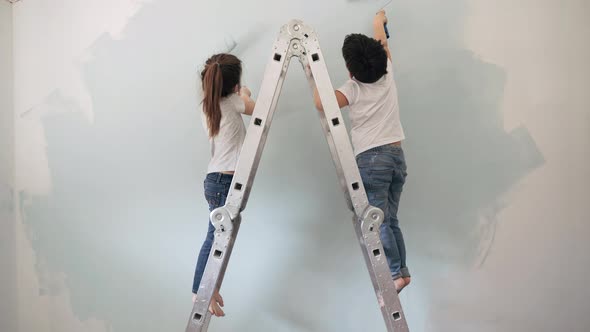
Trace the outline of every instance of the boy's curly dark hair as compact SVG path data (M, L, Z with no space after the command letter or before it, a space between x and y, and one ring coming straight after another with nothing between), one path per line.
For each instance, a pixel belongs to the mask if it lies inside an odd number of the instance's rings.
M363 83L374 83L387 73L387 54L383 46L379 41L361 34L351 34L346 36L342 48L342 53L348 69L354 78Z

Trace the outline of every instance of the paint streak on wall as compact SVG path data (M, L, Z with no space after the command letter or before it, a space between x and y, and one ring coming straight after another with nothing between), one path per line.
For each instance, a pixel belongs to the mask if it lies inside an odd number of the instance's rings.
M23 223L23 212L27 205L26 195L35 194L47 195L53 190L46 148L45 132L41 120L44 115L70 111L74 108L55 107L55 97L64 94L70 97L71 102L77 105L75 112L81 112L90 123L93 119L92 101L81 75L81 68L89 59L86 50L101 34L108 33L114 38L122 38L122 32L127 22L146 1L138 0L89 2L63 1L58 5L51 1L20 2L14 5L15 83L20 88L15 91L14 105L16 140L16 191L20 193L21 198L17 200L16 218L17 222L16 237L18 287L19 331L102 332L111 331L107 324L94 318L78 319L72 311L69 290L65 285L67 278L63 273L45 263L42 256L34 252L31 246L39 234ZM8 304L16 309L16 301ZM57 17L68 17L62 20Z
M28 88L15 90L14 106L17 119L17 132L24 133L17 142L17 181L19 189L39 193L48 193L52 187L45 152L44 132L39 121L40 117L47 109L41 105L45 99L58 91L80 105L80 109L92 123L92 101L81 75L81 67L89 60L88 47L103 34L107 33L115 38L123 38L122 32L127 22L147 0L104 1L83 3L72 0L67 0L58 5L51 1L21 2L15 5L14 16L15 69L15 85ZM68 20L54 20L55 17L68 17ZM44 61L34 61L41 53Z
M588 241L590 213L588 206L590 175L590 101L586 95L590 83L590 66L585 59L590 58L590 26L587 20L590 4L585 1L500 1L491 2L469 1L469 12L465 33L467 46L481 58L505 68L507 75L502 107L503 125L508 131L525 123L543 158L543 164L527 176L504 197L505 206L496 217L498 221L494 244L485 263L477 268L455 270L439 282L433 301L438 309L433 315L437 323L431 326L431 331L541 331L564 330L580 332L590 329L590 319L587 314L590 296L587 285L590 262Z

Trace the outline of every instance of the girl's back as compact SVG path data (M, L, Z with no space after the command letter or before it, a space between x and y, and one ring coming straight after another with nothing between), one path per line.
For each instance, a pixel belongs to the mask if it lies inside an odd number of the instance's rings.
M227 172L234 171L246 133L246 129L241 116L245 111L245 105L243 100L236 92L230 95L222 98L219 103L220 107L221 115L219 130L216 136L209 138L211 149L211 159L208 166L207 173L220 172ZM202 111L202 119L203 127L208 131L208 125L206 115Z

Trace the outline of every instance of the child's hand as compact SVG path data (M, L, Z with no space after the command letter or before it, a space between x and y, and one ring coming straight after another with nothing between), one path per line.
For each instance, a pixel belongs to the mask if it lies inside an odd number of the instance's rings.
M376 15L374 19L374 22L381 25L387 24L388 21L386 15L385 10L380 10Z
M249 97L251 97L251 92L246 86L242 86L240 90L240 95L245 95Z
M224 311L220 308L224 306L223 299L219 293L218 291L215 291L209 307L209 311L214 315L218 317L226 316L225 315Z

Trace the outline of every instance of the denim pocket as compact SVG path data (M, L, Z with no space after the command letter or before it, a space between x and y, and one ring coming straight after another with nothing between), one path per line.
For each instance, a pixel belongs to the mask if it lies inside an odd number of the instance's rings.
M206 191L205 193L205 197L208 203L209 207L210 211L211 210L220 206L221 197L221 193L219 192L208 192Z
M369 186L375 189L379 190L384 189L382 190L387 190L391 184L394 173L394 170L391 168L374 168L369 170L368 175L368 179L370 183Z
M372 158L369 170L369 175L372 182L377 183L381 183L388 186L391 181L394 172L396 167L395 161L390 154L377 154Z

